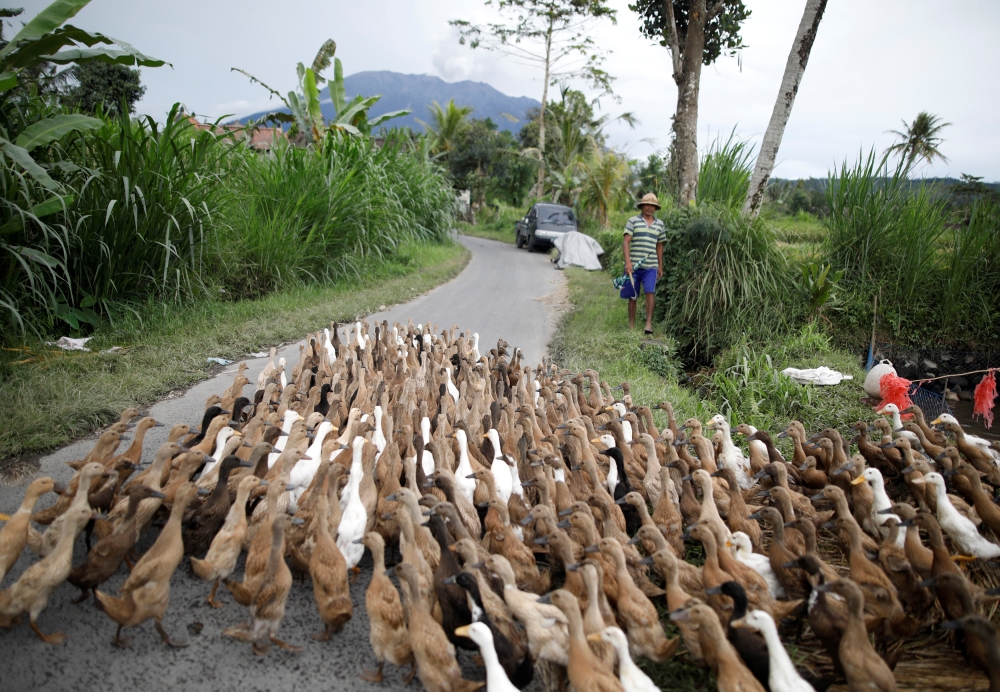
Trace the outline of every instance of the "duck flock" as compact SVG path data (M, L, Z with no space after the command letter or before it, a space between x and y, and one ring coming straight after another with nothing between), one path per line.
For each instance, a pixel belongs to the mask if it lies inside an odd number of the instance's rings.
M64 644L63 634L42 632L36 621L54 590L67 581L118 626L112 644L130 646L123 632L150 620L167 646L186 646L168 633L171 577L187 555L212 607L224 607L220 584L247 613L246 620L223 633L265 657L272 647L301 651L278 637L294 574L310 583L323 630L312 636L321 642L335 636L352 616L351 585L367 550L375 564L365 600L377 670L359 672L364 681L382 682L385 663L408 668L430 692L469 692L485 683L463 679L455 647L480 652L490 692L512 692L540 679L546 688L591 692L652 692L658 689L633 659L662 662L678 655L713 672L719 691L801 692L841 681L856 692L896 690L893 668L908 643L943 627L968 661L989 675L991 690L1000 690L1000 643L996 626L984 616L998 593L966 575L997 569L1000 510L991 497L1000 484L998 453L946 415L928 424L918 408L887 407L873 424L860 420L848 434L831 428L814 433L793 421L775 436L791 439L791 459L782 455L768 432L715 417L677 423L670 403L647 406L633 402L627 382L612 389L593 369L578 374L547 364L530 367L502 340L485 355L478 351L478 335L384 322L355 324L342 342L338 325L310 336L291 372L272 358L250 393L243 363L231 387L208 400L200 429L177 423L149 466L140 466L146 431L162 424L129 408L99 439L66 486L41 477L29 484L21 506L0 529L0 581L27 548L40 557L0 591L0 627L25 622L47 644ZM796 668L785 649L812 632L833 664L824 678ZM129 576L116 594L101 589L124 566ZM72 565L73 545L82 538L89 548L85 563ZM159 531L148 551L135 555L140 535ZM36 502L49 491L58 494L54 504L36 511ZM664 410L668 427L657 428L652 408ZM118 447L130 428L135 436L123 452Z

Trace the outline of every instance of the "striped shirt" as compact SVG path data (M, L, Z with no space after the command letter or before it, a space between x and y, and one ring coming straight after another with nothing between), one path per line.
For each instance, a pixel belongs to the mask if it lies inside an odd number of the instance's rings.
M634 270L657 267L656 244L666 242L666 233L664 223L660 220L655 218L652 224L648 225L641 214L630 218L625 226L624 235L631 236L630 257Z

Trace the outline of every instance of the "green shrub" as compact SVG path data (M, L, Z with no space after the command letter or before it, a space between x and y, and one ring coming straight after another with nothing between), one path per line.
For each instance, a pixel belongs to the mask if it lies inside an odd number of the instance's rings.
M664 251L666 277L657 284L657 319L664 322L665 330L678 340L681 353L687 358L706 363L719 351L734 343L742 334L752 338L766 338L786 330L798 316L800 306L789 266L776 244L773 229L761 219L750 219L728 208L700 205L695 209L676 210L664 216L668 236Z
M727 207L731 209L741 209L745 200L754 166L754 147L748 142L735 139L735 129L724 143L719 136L713 141L700 164L697 197L699 203L710 203Z

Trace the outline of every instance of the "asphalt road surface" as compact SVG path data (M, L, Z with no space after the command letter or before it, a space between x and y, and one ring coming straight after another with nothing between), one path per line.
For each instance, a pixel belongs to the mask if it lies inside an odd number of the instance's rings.
M125 651L110 644L117 625L90 601L74 606L78 591L68 583L58 587L38 621L42 632L60 631L69 637L62 647L41 643L26 624L0 632L0 691L57 690L146 691L169 690L326 690L403 690L402 673L387 663L384 682L377 686L357 679L362 669L376 666L368 641L369 627L363 603L373 563L366 552L360 577L351 587L354 604L353 620L328 642L316 642L307 635L322 629L308 578L293 585L279 637L304 649L302 653L289 653L274 647L267 659L254 656L249 645L222 636L222 631L247 619L247 609L237 604L223 586L218 590L225 607L215 611L204 602L211 585L195 578L186 559L171 579L171 601L163 625L174 639L188 639L190 647L175 650L163 644L150 621L128 631L133 647ZM439 332L454 325L480 333L480 351L485 353L501 338L523 350L525 363L539 363L555 327L556 313L540 298L559 296L565 278L544 255L516 250L513 245L463 236L460 241L475 254L459 277L410 302L368 317L369 321L433 323ZM151 429L144 445L144 463L149 463L173 423L199 424L207 396L224 391L231 383L236 364L212 379L201 382L183 394L154 404L149 413L168 427ZM63 462L82 458L95 442L93 437L68 446L41 460L40 474L67 482L73 473ZM0 512L11 513L17 509L29 478L16 487L0 486ZM28 549L2 583L8 588L36 558ZM467 678L484 680L484 671L471 663L468 653L458 653ZM252 383L268 359L248 359L248 377ZM114 594L127 576L124 568L101 589ZM292 367L299 357L296 343L281 350ZM73 564L81 564L86 553L82 538L76 545ZM157 531L146 531L138 547L143 551L151 545ZM55 502L51 494L39 502L38 509ZM242 575L242 556L234 577Z

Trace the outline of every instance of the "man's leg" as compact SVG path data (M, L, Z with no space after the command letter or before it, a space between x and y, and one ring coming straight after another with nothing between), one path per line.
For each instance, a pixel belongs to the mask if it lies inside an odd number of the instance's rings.
M630 329L635 329L635 324L637 309L637 300L634 298L628 300L628 309L629 325Z
M652 331L652 321L654 302L655 298L653 293L646 292L645 295L646 322L645 331Z

